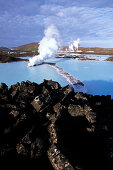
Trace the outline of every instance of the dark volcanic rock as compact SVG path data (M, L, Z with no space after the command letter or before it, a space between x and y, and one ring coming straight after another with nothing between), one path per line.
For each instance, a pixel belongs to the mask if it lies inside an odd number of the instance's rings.
M6 55L4 56L0 54L0 63L14 62L19 61L28 61L28 59L22 59L18 57L14 57Z
M68 170L74 170L74 169L69 162L65 157L62 153L61 155L60 149L59 151L58 148L54 145L53 145L49 148L48 152L48 156L50 161L54 168L54 169L58 170L62 169L63 170L63 169Z
M113 56L109 57L105 60L108 61L113 61Z
M81 170L105 170L109 170L113 169L113 101L110 96L94 96L82 93L75 93L72 87L68 86L62 88L58 83L51 80L44 80L44 82L38 85L38 84L28 81L15 84L8 88L6 84L2 83L0 86L0 160L4 161L8 160L19 161L27 161L27 166L30 163L37 166L38 169L57 169L55 170L65 169L74 170L72 169Z

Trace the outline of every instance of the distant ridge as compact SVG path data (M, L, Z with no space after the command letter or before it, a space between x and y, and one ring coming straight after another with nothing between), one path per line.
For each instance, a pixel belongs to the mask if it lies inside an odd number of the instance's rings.
M108 48L94 47L80 47L79 47L77 52L76 50L76 53L85 54L92 54L105 55L113 55L113 48ZM65 46L61 49L65 51L65 50L69 48L66 46Z
M113 55L113 48L107 48L93 47L80 47L79 46L78 51L74 51L70 53L76 53L74 52L81 54L90 54L105 55ZM15 50L13 51L28 52L38 53L38 51L39 43L37 42L33 42L31 43L22 45L15 48L11 49L12 51ZM68 50L68 46L62 46L61 51L66 51L67 48Z
M6 47L0 47L0 51L9 51L10 49Z
M19 46L15 48L13 48L13 50L26 51L37 51L38 49L39 43L38 42L34 42L32 43L31 43Z

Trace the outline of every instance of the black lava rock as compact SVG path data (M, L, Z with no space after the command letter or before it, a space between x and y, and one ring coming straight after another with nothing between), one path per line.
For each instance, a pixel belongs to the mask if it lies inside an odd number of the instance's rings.
M31 164L36 165L38 169L72 170L76 169L77 170L109 170L113 169L113 101L110 96L94 96L78 92L79 93L75 93L73 88L69 86L63 87L60 86L59 83L51 80L44 80L44 82L40 84L28 81L14 84L9 89L6 84L2 83L0 86L0 160L5 162L10 160L27 163L27 165Z

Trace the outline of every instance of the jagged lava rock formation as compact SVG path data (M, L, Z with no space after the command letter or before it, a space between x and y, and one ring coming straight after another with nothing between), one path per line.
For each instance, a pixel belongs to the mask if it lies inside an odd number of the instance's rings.
M70 170L108 170L113 168L113 101L110 96L94 96L86 94L80 93L75 93L72 87L68 86L62 88L58 83L51 80L44 80L44 82L40 84L33 83L29 81L19 83L15 84L8 88L6 84L2 83L0 86L0 161L6 161L21 162L29 164L36 165L37 169L41 169Z

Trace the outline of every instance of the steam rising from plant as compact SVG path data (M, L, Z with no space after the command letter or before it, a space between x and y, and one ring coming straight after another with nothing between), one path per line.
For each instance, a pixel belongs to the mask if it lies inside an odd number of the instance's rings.
M73 44L70 44L69 47L69 51L76 51L74 50L78 51L78 48L80 41L79 37L77 40L73 41Z
M44 36L45 35L41 41L40 41L38 49L39 55L34 56L34 57L29 59L29 61L28 66L32 66L36 65L41 64L44 60L54 56L56 53L59 47L59 33L57 29L54 25L50 25L44 32Z
M77 40L73 42L73 46L76 48L74 49L78 51L78 48L80 41L79 37Z

